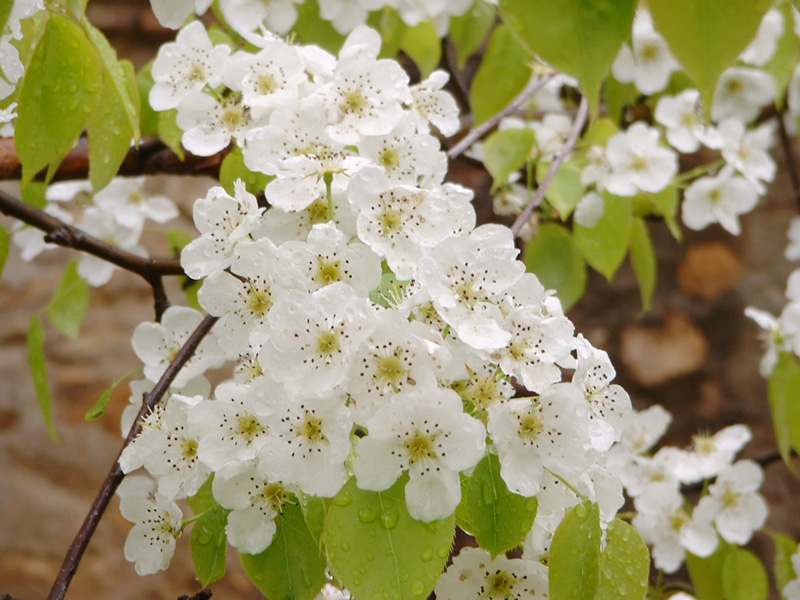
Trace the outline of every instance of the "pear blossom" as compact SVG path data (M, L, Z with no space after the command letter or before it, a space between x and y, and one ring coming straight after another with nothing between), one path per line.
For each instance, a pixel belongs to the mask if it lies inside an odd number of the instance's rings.
M759 336L766 351L760 362L759 372L761 376L767 378L771 374L774 367L778 360L778 355L783 351L790 350L792 346L792 342L782 330L781 323L771 314L765 311L749 306L744 311L745 316L753 320L761 330Z
M732 166L727 166L715 177L707 176L695 180L685 192L682 207L682 218L685 224L692 229L700 230L712 223L717 222L733 235L738 235L741 231L738 215L747 213L754 209L759 199L757 190L753 183L740 176L735 176Z
M90 207L84 213L82 220L79 224L79 228L86 233L102 240L111 245L138 256L146 256L146 250L138 244L142 229L142 223L132 227L118 221L115 213L96 207ZM102 286L110 280L117 267L111 263L93 255L85 254L81 258L78 265L78 272L91 286L96 287Z
M692 450L686 453L678 472L678 477L682 483L690 483L717 476L723 469L731 463L736 453L748 442L752 439L752 433L746 425L733 425L725 428L713 435L696 434L693 438Z
M430 74L428 78L410 87L411 101L410 105L411 113L416 119L417 130L421 133L429 133L429 124L437 128L445 136L451 136L458 131L460 124L458 116L458 107L453 96L442 90L449 78L449 74L441 70L436 70Z
M198 156L210 156L226 148L232 139L243 140L248 131L256 127L259 123L254 121L251 114L238 98L225 98L220 101L208 94L198 91L189 91L178 104L177 124L183 132L182 143L187 150Z
M723 140L721 151L723 158L748 180L755 185L759 194L763 194L765 190L764 182L769 182L774 179L777 169L776 165L769 153L769 149L773 144L775 123L768 122L752 130L747 130L741 121L734 119L726 119L719 124L718 130Z
M357 237L356 227L357 213L352 210L346 193L333 190L332 197L333 219L329 212L329 202L324 192L320 192L304 209L296 211L287 211L276 207L272 207L265 211L258 227L253 233L253 239L267 237L278 246L289 240L300 241L307 240L308 236L315 225L325 224L332 221L341 232L350 240Z
M796 600L800 599L800 577L797 577L800 572L800 550L792 555L790 559L794 573L796 578L791 580L783 589L782 592L783 597L787 600Z
M592 228L596 226L602 218L605 212L605 201L603 197L596 192L587 192L581 199L576 206L573 215L574 222L586 228Z
M776 94L775 83L772 76L761 70L744 67L731 67L721 74L714 95L711 110L712 120L719 121L728 118L733 118L746 123L754 119L762 107L774 101Z
M221 81L222 68L231 51L229 47L224 45L214 47L201 21L195 21L181 30L173 43L164 44L160 49L153 64L151 73L155 83L150 92L149 99L153 109L160 111L177 108L181 101L191 92L199 92L206 85L216 87Z
M165 370L203 319L201 313L189 307L172 306L164 312L160 323L144 322L138 325L133 334L132 345L135 353L144 364L144 374L150 381L157 382ZM219 367L225 362L219 350L217 339L213 332L203 338L193 355L176 375L173 385L178 388L184 386L192 379L202 374L208 369Z
M784 254L786 260L793 261L800 260L800 217L792 217L787 234L789 241Z
M124 549L125 559L135 563L136 572L140 575L152 574L168 568L175 550L177 538L182 534L183 513L174 501L157 494L151 499L138 495L132 494L121 497L120 510L123 517L134 524L127 537Z
M659 133L657 129L649 127L638 120L624 132L614 135L607 143L605 156L610 166L610 172L605 183L609 192L622 196L632 196L641 191L648 192L658 192L666 187L678 170L677 157L673 151L658 145Z
M659 100L655 110L655 120L666 127L666 136L669 143L679 151L689 153L696 152L702 144L710 148L719 148L722 142L715 129L708 124L703 122L703 118L698 114L701 109L701 99L699 90L688 89L675 96L662 96Z
M634 21L632 33L632 47L624 43L612 66L612 73L617 80L626 83L633 83L640 92L649 95L663 90L669 82L672 73L681 67L672 54L664 38L654 30L651 15L645 10L641 8L637 12Z
M593 184L597 191L601 192L605 190L611 167L607 159L605 149L597 145L593 145L587 150L586 155L587 163L584 167L581 173L581 183L585 188Z
M132 229L140 229L147 218L158 223L164 223L178 216L178 210L172 200L162 195L149 195L144 190L145 177L124 178L118 177L111 181L108 186L94 195L94 203L108 212L113 212L117 221L121 224Z
M226 20L234 30L241 34L252 32L263 24L270 30L282 35L288 33L297 19L298 15L296 4L300 4L302 0L271 0L267 3L260 0L220 0L220 9Z
M701 499L696 510L712 514L718 531L721 537L731 544L744 545L750 541L753 533L764 526L768 513L766 502L757 492L763 481L763 471L758 464L750 460L742 460L721 470L715 482L709 486L709 494Z
M770 61L776 51L778 42L781 38L784 32L784 22L783 15L778 9L772 9L767 12L762 19L755 37L741 54L738 58L744 62L755 66L762 67Z
M179 28L186 20L190 14L195 13L200 15L206 12L214 0L151 0L151 6L160 24L171 29Z
M452 514L461 499L459 472L475 466L485 453L485 428L481 422L463 413L459 396L451 390L427 387L398 394L366 423L370 434L360 439L356 446L357 459L353 466L358 486L363 489L381 491L390 488L404 471L408 471L409 479L405 487L405 496L409 512L413 518L427 522L444 518Z

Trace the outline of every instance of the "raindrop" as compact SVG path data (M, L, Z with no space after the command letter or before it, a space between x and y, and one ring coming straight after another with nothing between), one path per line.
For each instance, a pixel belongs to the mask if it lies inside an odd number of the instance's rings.
M411 590L414 595L421 595L425 592L425 587L424 583L420 580L416 580L412 585Z
M397 510L390 507L385 510L385 512L381 513L379 521L381 526L386 529L392 529L396 526L399 519L399 514Z
M581 504L577 506L575 510L577 515L582 518L587 516L587 508L585 504Z
M358 515L359 519L362 523L368 523L372 522L376 520L379 512L375 509L370 507L363 507L358 511Z
M334 498L333 503L338 506L349 506L352 502L352 498L350 494L346 491L341 493Z
M422 551L421 555L421 559L425 562L432 560L433 556L433 552L432 548L428 547Z
M349 543L345 542L344 541L341 545L341 549L346 552L348 552L349 551L351 547Z
M450 548L446 546L441 548L440 548L437 553L440 558L446 558L449 556L450 552Z

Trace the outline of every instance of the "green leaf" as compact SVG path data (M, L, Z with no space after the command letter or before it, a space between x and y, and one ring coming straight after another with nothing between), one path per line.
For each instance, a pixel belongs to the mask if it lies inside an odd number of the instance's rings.
M460 474L461 500L455 511L456 525L464 531L471 534L473 528L469 520L469 513L467 496L470 480L471 478L466 475L462 472Z
M496 7L482 0L476 0L468 12L463 15L451 18L450 23L449 35L455 47L458 67L463 68L467 61L481 46L494 25L496 18Z
M394 58L398 53L403 42L404 35L407 29L407 26L400 16L393 8L386 6L381 10L370 13L368 20L368 24L380 33L382 40L381 51L379 55L380 58Z
M652 306L652 300L655 288L657 276L657 261L654 248L646 222L640 218L633 219L630 243L630 260L639 285L643 312L649 311Z
M87 122L87 132L89 137L90 179L95 192L101 190L114 178L127 154L132 142L137 143L140 136L139 123L139 100L138 91L132 95L132 89L136 90L136 84L129 69L117 58L116 51L112 48L103 34L88 23L86 29L90 39L94 43L103 64L103 85L98 105Z
M505 22L519 37L530 52L539 56L557 69L577 78L594 116L598 113L600 88L604 78L616 57L623 42L630 34L637 0L512 0L500 0L501 13Z
M300 41L307 45L311 44L317 45L334 54L338 54L345 41L345 36L337 32L330 22L320 17L318 0L308 0L297 5L298 17L293 29Z
M763 565L756 555L749 551L741 548L733 548L727 555L723 564L722 573L723 590L725 600L766 600L769 592L769 585L767 572Z
M13 1L9 2L3 2L0 6L0 32L4 32L5 28L8 23L9 19L14 3Z
M158 130L158 135L165 144L183 161L185 157L184 151L181 145L183 133L177 123L177 109L165 111L159 113Z
M775 53L763 68L774 78L776 86L776 106L778 110L783 110L785 102L785 92L800 56L800 41L792 25L794 21L791 6L785 2L776 7L784 17L784 33L778 41Z
M584 195L585 190L580 180L582 169L569 161L561 164L545 194L545 198L551 207L555 209L561 221L566 221L572 213ZM550 166L550 163L540 163L537 168L537 176L540 182L545 178Z
M779 450L786 464L792 468L791 458L791 447L796 443L799 424L791 422L790 411L797 418L797 410L791 408L800 403L800 366L791 352L781 352L771 374L768 379L768 397L771 409L775 434Z
M226 571L227 541L226 531L227 517L230 512L218 504L212 508L205 511L193 524L190 539L190 546L192 558L198 580L204 588L223 577Z
M185 276L179 276L178 279L188 303L191 307L201 311L203 310L198 301L198 294L199 290L202 286L202 280L194 280ZM194 238L188 232L178 229L172 229L167 234L167 238L170 245L172 256L179 257L184 247L190 243Z
M78 261L71 261L67 266L57 289L46 310L47 317L51 324L64 335L72 339L77 338L89 305L89 287L85 280L78 274Z
M325 527L325 536L329 559L334 571L356 598L397 598L405 600L426 598L433 589L447 561L453 543L455 516L427 523L414 520L406 509L404 489L408 477L401 477L391 488L383 492L373 492L359 489L353 477L334 499L329 509Z
M619 197L605 192L605 211L602 217L594 227L588 228L578 224L574 224L574 235L576 243L587 263L601 273L610 281L622 263L627 253L632 229L632 214L630 199Z
M188 502L194 514L198 515L217 506L217 502L213 495L212 485L213 487L214 474L212 473L195 494L195 495L188 498Z
M608 76L603 86L603 97L610 119L615 123L621 123L625 112L625 107L634 105L640 93L633 83L621 83L612 76Z
M44 182L38 181L31 181L22 191L22 198L23 202L35 208L43 210L47 204L46 196L45 198L47 186Z
M484 155L484 164L488 172L492 175L495 189L507 182L510 175L525 166L531 155L535 142L535 133L529 129L509 129L502 131L495 132L486 139L483 149Z
M16 125L16 150L23 166L22 187L26 186L40 170L48 166L52 172L74 145L99 99L102 81L102 68L96 52L82 30L68 18L52 14L35 50L21 87Z
M283 505L283 511L277 520L277 530L270 546L263 552L257 555L239 554L245 571L261 592L271 600L313 600L326 581L325 571L326 561L307 525L301 508L297 505L288 503Z
M405 31L401 48L415 63L420 71L422 78L425 79L438 66L441 59L442 51L441 41L435 27L432 22L424 22L412 27L408 27Z
M467 508L472 532L481 547L489 551L493 558L497 555L520 545L532 527L538 504L536 498L527 498L509 491L500 474L500 464L497 455L487 454L475 468L467 490Z
M526 86L530 79L532 70L529 65L530 57L506 26L498 26L494 31L470 89L470 103L476 125L483 123L509 105Z
M653 16L656 28L666 39L672 51L701 92L706 109L710 111L714 91L719 77L724 70L733 65L739 55L754 37L763 16L773 4L773 0L649 0L648 5Z
M327 508L326 501L320 497L303 494L300 498L300 503L307 526L319 547L323 542L323 535L325 519L327 514Z
M779 534L772 534L771 536L775 545L774 574L777 587L780 591L791 581L798 577L794 570L794 567L790 557L798 551L798 546L797 542L785 535Z
M568 310L580 300L585 292L587 275L585 263L572 235L563 227L554 223L545 223L540 226L538 235L526 245L523 257L527 270L536 274L545 288L555 290L564 310Z
M598 588L600 565L600 547L602 534L599 521L599 506L589 501L584 501L568 511L555 532L551 546L549 566L549 587L551 600L594 600Z
M39 405L44 418L45 424L53 441L60 442L53 425L51 400L46 365L44 348L45 334L39 315L34 314L31 318L29 331L27 339L28 347L28 359L32 372L34 385Z
M149 94L154 84L151 72L152 67L152 63L150 63L141 70L136 79L138 89L140 106L140 122L141 134L144 136L154 136L158 135L159 118L159 112L155 111L150 105L149 100Z
M6 229L0 224L0 277L1 277L10 252L10 238L8 233Z
M261 194L265 189L268 183L275 178L249 170L245 165L242 150L237 146L226 156L221 165L219 179L226 192L232 196L234 195L234 184L236 180L241 179L246 185L247 191L255 195Z
M733 547L721 539L717 548L713 554L707 557L699 557L689 552L686 553L686 562L694 588L694 594L697 600L721 600L724 596L722 577L722 570L726 557Z
M595 600L643 600L647 594L650 557L647 547L636 529L620 519L615 519L608 527L606 547L600 557L600 577Z
M105 390L95 405L86 412L84 419L89 422L94 421L102 417L106 410L113 393L120 384L133 375L143 371L139 368L131 371L113 381L110 387Z

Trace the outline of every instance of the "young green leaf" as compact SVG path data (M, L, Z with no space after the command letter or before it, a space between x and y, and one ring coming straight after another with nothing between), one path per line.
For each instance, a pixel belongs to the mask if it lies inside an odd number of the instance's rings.
M531 155L535 142L535 133L529 129L509 129L494 133L486 139L483 149L484 155L484 165L493 178L495 189L507 182L511 174L525 166Z
M550 600L594 600L598 587L600 567L600 547L602 534L599 521L599 506L595 503L586 500L569 510L555 532L551 546L549 568Z
M496 7L483 0L476 0L469 11L463 15L450 18L450 24L449 35L455 48L459 68L463 68L467 61L481 46L494 25L496 18Z
M494 31L470 89L470 102L476 125L483 123L506 107L523 90L530 79L532 70L528 63L532 59L506 26L498 26Z
M405 31L400 49L411 58L417 66L424 80L440 63L442 51L441 40L432 22L424 22L412 27L408 27Z
M531 54L537 55L558 69L577 78L594 116L598 113L600 88L604 78L613 63L624 40L629 36L637 4L636 0L513 0L500 0L500 8L504 21L519 37Z
M630 243L630 258L639 286L642 303L642 312L650 311L652 305L652 300L655 288L657 276L657 262L654 248L646 222L640 218L633 218Z
M240 554L242 564L247 574L262 593L271 600L313 600L325 582L326 561L306 523L300 505L286 503L277 521L277 530L270 546L258 555Z
M554 223L542 223L536 237L525 246L523 259L528 271L533 272L547 289L554 289L564 309L567 310L576 304L582 297L586 288L586 265L572 235L563 227Z
M721 540L714 554L707 557L699 557L691 553L686 552L686 562L694 588L694 594L698 600L719 600L724 598L722 575L723 565L728 554L734 547Z
M368 18L368 25L380 33L382 41L381 51L378 58L395 58L400 49L407 26L398 13L392 8L387 6L380 10L371 12Z
M771 536L775 545L774 574L777 587L781 591L791 581L797 578L799 574L796 574L790 557L798 551L798 543L788 536L780 534L772 534Z
M766 570L758 557L748 550L734 547L726 556L722 569L722 577L724 596L725 600L766 600L769 592L769 584Z
M3 2L0 6L0 32L3 32L5 29L12 11L14 5L14 1L10 2Z
M10 237L6 229L0 224L0 277L1 277L10 252Z
M800 57L800 40L791 25L794 21L792 7L787 3L782 3L776 7L782 14L784 21L784 31L777 43L776 51L772 57L764 66L764 70L771 74L775 81L776 89L776 97L775 102L778 110L783 110L785 102L785 92Z
M404 489L408 477L401 477L391 488L383 492L373 492L359 489L353 477L332 501L325 524L325 537L329 559L334 571L356 598L378 598L425 599L433 589L445 565L452 546L455 526L455 517L428 523L417 521L410 516L406 507Z
M194 495L188 498L188 503L194 514L198 515L217 506L217 502L213 495L213 486L214 474L212 473Z
M39 316L34 314L31 318L27 340L28 346L28 359L32 372L34 385L39 405L47 428L52 439L58 443L59 439L53 425L51 401L44 349L45 333Z
M151 72L152 66L152 62L142 69L136 77L136 81L138 89L140 109L140 127L142 136L153 136L158 135L159 113L150 107L149 98L149 94L154 84Z
M488 454L475 468L467 490L467 508L472 532L481 547L489 551L493 558L500 554L520 545L531 528L537 511L537 498L526 498L517 494L510 492L500 475L500 463L496 454Z
M234 184L236 180L240 179L245 182L247 191L255 195L261 194L269 183L274 177L251 171L245 165L242 150L237 146L225 157L220 168L220 182L227 192L232 196L234 195Z
M320 17L318 0L309 0L301 3L297 6L298 16L293 28L299 40L306 45L317 45L334 54L338 54L345 40L345 36L337 32L330 22Z
M566 221L582 198L585 190L580 180L582 169L569 161L561 164L545 193L545 198L556 211L562 221ZM538 181L545 179L550 163L539 163L537 170Z
M800 367L792 352L782 352L768 379L768 397L771 409L775 434L780 453L787 465L791 467L790 456L793 443L792 431L797 429L797 424L793 429L788 408L797 403L800 396Z
M717 81L724 70L733 65L739 55L754 37L763 16L773 4L773 0L678 0L649 0L648 5L653 16L656 28L666 39L672 51L701 92L706 110L710 110Z
M644 600L648 587L650 557L648 549L637 530L627 523L619 519L616 519L609 524L606 547L600 557L600 577L595 600Z
M203 588L225 576L226 568L227 544L226 529L228 511L218 504L213 508L207 510L193 523L190 538L191 554L197 577Z
M47 317L51 324L64 335L72 339L77 338L89 304L89 287L85 280L78 274L78 261L71 261L67 266L63 276L46 310Z
M576 243L587 263L601 273L610 281L622 263L628 251L632 226L632 214L631 203L629 199L606 193L604 197L605 201L605 211L602 217L593 228L588 228L578 224L574 224L574 235Z
M202 310L198 300L198 293L201 286L202 288L202 281L197 281L185 276L180 276L179 279L180 284L189 305L197 310ZM184 247L190 243L193 239L191 235L184 230L174 229L167 232L167 237L171 251L174 256L179 257Z
M139 368L131 371L119 378L113 381L110 387L105 390L94 406L87 411L84 417L85 421L94 421L103 416L108 406L111 397L116 388L127 379L133 375L142 371L143 369Z
M158 131L158 135L165 144L183 161L185 157L185 154L181 144L182 140L183 132L177 124L177 109L159 112Z
M23 166L22 187L26 186L38 172L49 165L53 171L74 145L98 101L102 84L102 68L97 53L83 31L69 18L52 14L35 50L20 90L18 113L16 124L16 150Z

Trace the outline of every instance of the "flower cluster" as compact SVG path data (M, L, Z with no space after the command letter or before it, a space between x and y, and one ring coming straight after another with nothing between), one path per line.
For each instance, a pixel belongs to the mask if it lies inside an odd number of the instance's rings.
M212 472L214 497L229 513L226 532L230 543L243 553L260 553L272 543L277 515L296 495L335 496L353 473L360 489L385 491L406 473L405 502L413 519L432 521L451 516L461 499L460 474L473 468L488 452L499 455L502 477L511 492L539 498L540 513L522 572L534 571L546 581L546 569L538 563L566 509L581 501L570 489L599 502L604 523L609 523L623 502L622 489L605 465L610 447L621 438L631 407L627 393L613 382L615 374L606 354L575 334L558 301L519 261L510 230L496 225L476 226L469 190L443 181L448 164L431 129L452 134L459 124L453 99L440 90L446 79L440 72L414 86L395 62L377 58L381 41L373 30L356 27L337 58L315 48L303 48L263 36L254 54L212 45L200 23L193 23L156 58L151 103L161 108L177 107L186 147L195 152L216 152L233 139L242 149L246 166L271 178L265 190L267 209L238 181L232 196L217 186L194 204L194 220L201 235L184 249L181 260L187 274L203 281L198 297L203 308L221 319L174 387L167 404L146 415L143 431L121 458L125 472L142 466L158 481L145 500L166 519L174 499L193 495ZM188 309L170 308L160 324L142 323L133 337L149 382L156 381L200 315ZM234 377L208 392L199 376L226 360L237 361ZM190 82L192 73L202 73L203 81ZM575 370L570 380L564 380L564 369Z
M5 0L10 1L12 5L8 14L8 19L0 33L0 137L10 137L14 135L13 121L16 117L16 102L9 103L8 99L14 94L17 84L22 78L25 68L20 58L19 51L14 42L22 39L23 33L21 23L23 19L30 17L44 8L43 0Z

